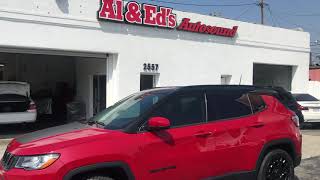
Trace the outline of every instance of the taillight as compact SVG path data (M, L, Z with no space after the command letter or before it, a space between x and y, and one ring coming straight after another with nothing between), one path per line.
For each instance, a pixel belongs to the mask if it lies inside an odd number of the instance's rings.
M300 111L305 110L309 110L309 108L307 107L305 107L297 103L297 106Z
M298 127L300 126L299 118L295 113L294 116L293 114L291 118L295 125Z
M33 102L32 101L29 105L27 112L36 112L36 104Z

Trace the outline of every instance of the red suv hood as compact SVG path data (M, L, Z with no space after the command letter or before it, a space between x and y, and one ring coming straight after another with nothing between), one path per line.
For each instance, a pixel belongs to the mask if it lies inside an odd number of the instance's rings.
M103 138L104 139L115 131L107 130L79 123L73 123L42 130L27 134L17 138L10 143L8 147L8 151L14 154L19 155L26 155L41 154L53 152L57 151L59 149L76 144L85 143L91 141L95 141Z

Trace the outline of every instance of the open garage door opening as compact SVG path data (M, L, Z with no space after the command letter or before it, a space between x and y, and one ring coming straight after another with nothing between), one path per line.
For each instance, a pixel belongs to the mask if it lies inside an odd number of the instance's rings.
M87 57L63 55L36 54L24 53L14 53L0 52L0 81L3 83L21 82L26 83L30 86L30 90L22 95L27 97L26 101L28 101L24 110L28 111L30 101L34 102L34 109L36 106L37 118L37 122L30 124L30 126L39 125L50 126L57 125L72 121L85 120L106 108L106 91L107 81L106 77L107 65L107 55L96 57ZM18 112L17 107L14 103L8 103L9 101L18 100L16 96L12 98L8 99L2 98L2 101L7 104L0 104L0 115ZM1 127L8 123L4 122L0 123ZM0 118L3 121L7 118Z
M279 86L284 88L289 91L291 91L292 87L293 68L292 66L278 65L258 64L254 64L253 69L253 84L257 86Z

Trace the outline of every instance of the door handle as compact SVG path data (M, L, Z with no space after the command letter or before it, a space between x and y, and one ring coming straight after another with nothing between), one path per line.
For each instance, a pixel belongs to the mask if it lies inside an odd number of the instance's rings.
M213 135L213 132L199 132L197 133L193 136L203 138L208 137Z
M249 126L249 127L256 128L261 128L265 126L265 124L261 122L259 123L254 123Z

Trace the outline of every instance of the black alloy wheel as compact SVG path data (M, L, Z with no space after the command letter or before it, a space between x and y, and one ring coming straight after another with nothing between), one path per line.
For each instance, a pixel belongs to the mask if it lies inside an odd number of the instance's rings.
M294 178L294 168L293 161L289 154L286 152L282 150L273 150L266 155L261 165L258 176L258 180L293 180Z

